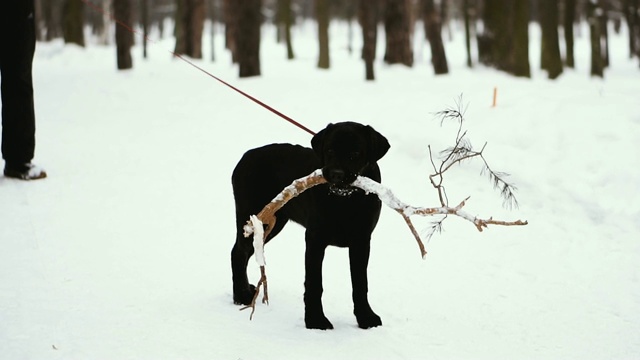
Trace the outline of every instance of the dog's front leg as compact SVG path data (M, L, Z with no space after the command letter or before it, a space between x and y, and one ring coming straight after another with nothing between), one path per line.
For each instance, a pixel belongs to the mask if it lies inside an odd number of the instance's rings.
M307 329L320 329L322 330L333 329L333 326L324 314L321 299L323 290L322 283L322 265L325 253L326 245L322 244L316 236L307 231L306 236L305 269L305 291L304 295L305 309L305 324Z
M353 243L349 248L350 269L351 273L352 287L353 292L352 295L354 306L354 313L360 328L366 329L383 325L381 319L371 308L368 301L368 285L367 272L370 250L370 239L364 239Z

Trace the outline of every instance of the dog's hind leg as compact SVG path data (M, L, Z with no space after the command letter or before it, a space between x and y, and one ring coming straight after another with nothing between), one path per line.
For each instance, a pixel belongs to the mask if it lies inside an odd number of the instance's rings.
M252 241L244 237L242 228L237 231L236 240L231 253L232 278L233 282L233 297L234 303L246 305L250 304L253 298L255 291L255 286L248 283L247 272L246 273L249 258L253 255L254 251Z

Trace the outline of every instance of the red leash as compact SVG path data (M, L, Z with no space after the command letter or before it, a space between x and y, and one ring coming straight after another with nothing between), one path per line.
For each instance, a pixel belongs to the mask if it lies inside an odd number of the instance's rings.
M237 92L285 120L312 135L316 135L314 132L298 122L263 102L232 85L202 68L176 52L168 50L171 54L207 75ZM127 24L115 18L114 16L95 4L88 0L80 0L93 9L107 16L115 22L134 34L140 34ZM143 35L142 36L149 42L155 43L156 42Z

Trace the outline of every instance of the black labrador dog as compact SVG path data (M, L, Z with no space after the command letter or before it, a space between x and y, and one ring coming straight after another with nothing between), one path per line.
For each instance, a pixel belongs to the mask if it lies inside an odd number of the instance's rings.
M326 247L330 245L348 248L353 292L354 311L359 327L368 328L382 325L381 319L370 307L367 295L368 291L367 268L369 259L371 235L379 219L381 203L377 196L349 186L359 174L378 182L382 179L376 161L383 157L390 147L388 140L371 127L352 122L343 122L329 125L311 139L312 148L288 144L274 144L251 150L244 154L233 172L232 180L236 209L236 241L231 254L234 302L238 304L250 304L255 292L255 286L249 284L246 271L248 260L254 252L251 238L244 238L243 228L250 216L256 214L280 192L294 180L303 177L320 168L327 182L309 189L290 201L276 213L277 220L266 241L276 236L290 219L306 228L305 277L305 324L308 329L332 329L333 325L324 314L321 299L323 290L322 281L322 264Z

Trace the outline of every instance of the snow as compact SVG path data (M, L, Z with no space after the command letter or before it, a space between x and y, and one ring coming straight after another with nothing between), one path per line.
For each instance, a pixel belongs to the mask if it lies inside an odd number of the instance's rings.
M35 162L47 170L49 178L29 183L0 177L0 352L2 359L418 359L640 359L640 163L637 144L640 137L640 73L637 62L628 59L625 34L611 38L611 65L603 80L589 77L588 31L576 43L577 68L550 82L539 68L539 31L532 26L531 43L532 79L517 79L488 68L465 69L463 40L459 27L453 26L453 40L446 42L451 75L435 77L429 64L428 46L418 47L414 69L376 63L376 82L365 82L360 54L346 52L346 26L332 23L332 69L316 70L315 28L309 24L294 29L296 61L286 61L284 46L274 44L274 30L265 26L262 47L263 77L240 80L224 49L220 31L215 39L217 62L197 61L199 65L317 131L330 122L350 120L370 124L388 138L392 148L380 162L384 184L410 204L440 204L429 180L428 144L437 152L452 145L458 126L433 119L433 114L453 104L460 94L469 105L466 116L467 137L475 144L489 143L483 153L494 169L511 173L510 181L518 186L519 209L508 212L486 178L479 175L482 166L472 161L447 173L443 180L452 203L471 196L465 208L470 213L498 219L528 219L529 225L521 227L491 227L481 233L461 219L449 217L427 246L429 253L423 261L402 218L386 207L374 235L369 270L370 301L384 326L364 331L358 328L352 310L347 251L330 247L324 262L324 307L334 331L306 331L303 319L304 244L302 228L291 224L267 246L270 305L258 304L252 321L233 304L229 255L236 234L230 178L234 165L247 149L278 141L308 145L311 137L169 54L170 38L150 47L150 60L140 59L141 48L134 48L135 69L124 72L115 71L115 48L95 45L82 49L57 42L38 44L34 67L38 137ZM261 274L252 260L249 274L256 283ZM498 88L497 107L491 107L494 86Z

